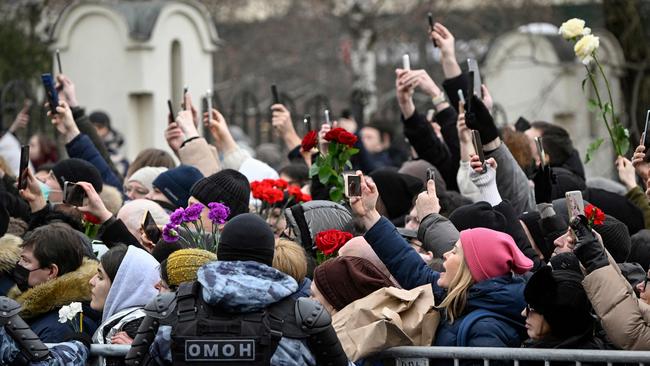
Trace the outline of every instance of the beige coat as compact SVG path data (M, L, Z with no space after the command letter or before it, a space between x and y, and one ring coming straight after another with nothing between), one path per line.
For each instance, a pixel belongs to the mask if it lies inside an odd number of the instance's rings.
M587 275L583 281L583 285L598 317L600 318L602 325L613 344L625 350L650 350L650 306L636 297L632 287L621 273L619 268L610 256L610 265L598 269Z

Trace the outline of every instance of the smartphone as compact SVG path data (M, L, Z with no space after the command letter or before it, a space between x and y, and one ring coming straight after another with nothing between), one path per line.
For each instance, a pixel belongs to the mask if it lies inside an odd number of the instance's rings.
M274 84L271 85L271 90L272 94L273 104L281 104L277 86Z
M646 156L646 160L649 156L650 157L648 153L648 149L650 146L650 136L648 136L648 122L650 122L650 109L648 109L648 111L645 116L645 128L643 131L643 146L645 146Z
M311 118L310 114L305 114L303 119L303 123L304 123L308 131L312 131Z
M160 229L157 225L152 216L148 210L144 213L141 225L141 227L147 238L155 244L161 239L162 233Z
M475 92L478 97L478 98L482 100L482 94L481 87L482 83L479 71L478 64L476 60L472 58L468 58L467 61L468 69L469 71L474 73L473 86L474 94Z
M325 109L324 111L325 121L326 124L331 125L330 114L329 109Z
M172 103L171 100L168 99L167 103L168 107L169 115L169 124L173 123L175 119L175 116Z
M584 203L582 195L580 191L570 191L565 193L566 202L569 218L569 223L575 217L580 214L584 215Z
M433 122L433 119L435 114L435 110L433 109L428 109L427 112L426 116L426 120L429 122Z
M430 180L434 180L435 182L435 170L432 168L428 168L427 171L427 183Z
M64 188L63 197L64 195L63 203L78 207L83 205L84 200L86 196L85 190L79 185L73 182L65 181L64 184Z
M345 190L345 194L348 198L355 197L361 197L361 177L353 174L345 174L344 177Z
M545 152L543 146L543 137L536 137L534 138L537 150L537 151L540 157L540 163L542 168L544 168L547 164L545 156Z
M59 104L58 92L56 90L54 80L51 73L45 73L41 75L41 76L48 100L49 105L52 113L57 113L56 108Z
M430 29L430 31L431 33L434 29L434 25L433 16L431 12L428 12L428 21ZM436 42L435 39L432 39L433 44L434 48L437 47L438 47Z
M485 158L484 154L483 147L479 131L475 130L472 130L472 134L473 144L480 161L483 165L483 172L485 172Z
M208 89L206 92L206 97L205 95L206 101L206 106L208 114L208 115L209 120L211 118L212 102L212 93L211 89Z
M469 71L468 74L468 89L466 101L465 106L465 110L468 112L472 112L472 97L474 94L474 81L475 75L473 71Z
M402 58L403 64L403 69L406 70L410 70L410 59L408 54L404 54Z
M29 155L30 149L29 145L22 145L21 148L20 163L19 167L18 188L20 190L26 189L28 181L27 180L29 164Z
M62 66L60 58L60 54L59 49L56 49L56 56L58 67L59 74L62 74Z

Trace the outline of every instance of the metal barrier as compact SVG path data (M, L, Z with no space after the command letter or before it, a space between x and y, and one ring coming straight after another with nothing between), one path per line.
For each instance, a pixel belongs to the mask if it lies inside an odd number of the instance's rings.
M579 350L571 349L547 349L513 348L445 347L394 347L378 354L372 359L395 359L398 366L429 366L429 359L454 359L454 366L458 366L461 360L482 360L484 366L489 366L490 361L514 361L514 366L518 366L520 361L543 361L545 366L549 366L551 361L573 362L578 366L583 362L604 363L610 366L614 363L637 363L641 366L650 361L650 351Z
M383 351L372 357L372 359L395 360L395 366L429 366L429 359L454 359L454 366L459 366L461 360L481 360L484 366L489 366L491 361L514 361L514 366L519 366L519 361L543 361L545 366L549 366L551 362L573 362L578 366L585 362L596 363L606 363L610 366L614 363L639 364L639 366L650 363L650 351L587 350L563 349L498 348L459 347L396 347ZM97 356L110 357L125 356L131 346L125 345L104 345L92 344L91 349L91 358L87 365L96 365Z

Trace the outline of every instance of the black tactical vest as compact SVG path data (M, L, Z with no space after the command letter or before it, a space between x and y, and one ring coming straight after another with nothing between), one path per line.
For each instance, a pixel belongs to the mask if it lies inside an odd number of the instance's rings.
M216 364L225 366L234 365L268 365L282 337L303 338L309 337L295 323L295 301L289 298L281 301L264 310L248 313L231 313L205 303L202 299L199 282L181 284L177 293L176 319L172 327L171 340L173 365L199 365Z

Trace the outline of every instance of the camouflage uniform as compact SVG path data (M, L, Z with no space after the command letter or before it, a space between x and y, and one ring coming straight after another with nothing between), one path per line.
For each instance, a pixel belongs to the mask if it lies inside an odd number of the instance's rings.
M29 363L30 365L39 366L78 366L85 365L89 354L89 350L83 343L76 341L72 341L57 344L50 347L50 355L48 359L42 361ZM20 350L14 341L5 331L4 326L0 330L0 364L11 364L19 354Z

